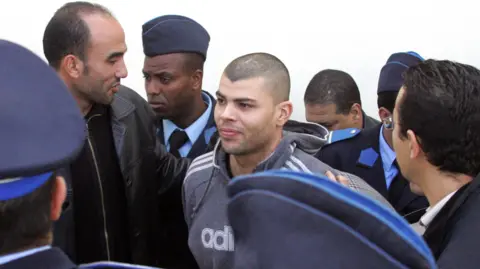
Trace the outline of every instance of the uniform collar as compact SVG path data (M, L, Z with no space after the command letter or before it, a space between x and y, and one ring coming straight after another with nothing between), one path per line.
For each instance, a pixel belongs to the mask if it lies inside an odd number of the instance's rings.
M207 105L207 108L201 116L193 123L185 129L180 128L176 124L171 121L167 119L162 120L164 135L165 144L168 144L168 140L173 132L177 129L185 131L188 137L190 142L193 144L198 138L207 124L209 120L210 115L212 111L213 103L210 97L204 92L202 92L202 98Z
M388 144L383 135L383 127L384 129L383 125L380 129L379 136L379 144L382 162L384 168L388 171L391 169L393 164L396 159L396 154L391 148Z

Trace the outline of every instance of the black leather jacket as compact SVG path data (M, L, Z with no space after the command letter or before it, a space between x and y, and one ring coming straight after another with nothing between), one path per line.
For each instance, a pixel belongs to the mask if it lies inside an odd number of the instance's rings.
M159 253L160 246L167 244L162 239L161 234L162 224L159 218L158 209L158 196L173 185L181 184L190 163L189 159L178 159L167 152L165 147L157 142L155 129L153 112L146 101L134 91L126 87L121 86L111 105L111 122L115 146L124 180L127 199L127 208L129 219L129 229L133 263L147 265L157 265L162 253ZM73 211L73 191L69 169L65 169L59 172L66 179L68 191L61 218L54 224L54 244L64 250L71 259L75 261L75 239Z

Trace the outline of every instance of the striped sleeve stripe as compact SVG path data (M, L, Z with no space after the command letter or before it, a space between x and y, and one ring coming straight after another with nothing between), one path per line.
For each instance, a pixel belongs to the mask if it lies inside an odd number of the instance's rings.
M290 160L298 166L303 172L312 174L311 170L309 169L308 168L302 161L293 155L291 155Z
M195 166L201 165L209 161L212 161L214 154L213 152L209 152L194 159L192 163L190 164L190 168L194 167Z
M185 178L185 182L184 180L185 183L191 174L207 169L211 167L213 167L213 163L211 159L210 161L203 163L203 165L200 164L194 167L190 167Z

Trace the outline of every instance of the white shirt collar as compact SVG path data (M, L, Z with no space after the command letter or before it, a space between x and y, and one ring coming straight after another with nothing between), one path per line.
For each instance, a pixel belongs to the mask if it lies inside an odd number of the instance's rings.
M450 199L456 192L457 191L454 191L443 198L436 204L432 207L432 206L426 209L426 213L422 216L420 220L420 224L425 227L428 227L429 225L436 216Z

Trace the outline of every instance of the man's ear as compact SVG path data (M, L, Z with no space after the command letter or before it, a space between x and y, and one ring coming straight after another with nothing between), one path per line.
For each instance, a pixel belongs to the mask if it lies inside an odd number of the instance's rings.
M53 180L55 180L51 199L51 210L50 217L52 221L55 221L59 219L62 212L62 207L64 202L66 198L67 189L66 188L66 184L64 178L60 176L58 176Z
M385 119L393 116L391 112L387 109L383 107L380 107L379 110L379 116L382 121Z
M415 134L412 130L408 130L407 133L407 138L409 142L410 156L411 159L414 159L419 157L423 152L419 144L419 142L416 135Z
M279 103L277 106L278 110L277 125L282 126L289 120L293 111L293 106L291 102L292 101L286 101Z
M193 83L192 84L192 88L196 91L201 90L202 88L203 71L199 69L198 69L194 71L191 78Z
M83 74L86 67L84 62L82 61L77 57L71 54L69 54L62 59L61 62L60 68L63 74L67 74L70 77L74 79L78 78Z
M355 103L351 106L350 113L353 118L353 120L355 123L362 120L362 109L360 104L356 103Z

